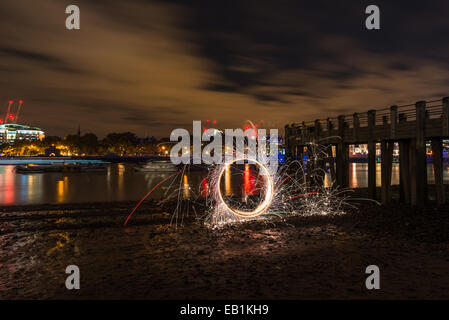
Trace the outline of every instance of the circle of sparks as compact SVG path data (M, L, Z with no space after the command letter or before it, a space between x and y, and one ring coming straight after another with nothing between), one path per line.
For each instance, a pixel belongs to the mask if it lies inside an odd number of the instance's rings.
M240 217L247 218L255 217L260 215L264 213L270 206L272 202L274 193L274 183L272 178L267 167L259 161L255 160L250 160L243 158L235 159L225 164L221 169L218 174L217 184L218 192L218 197L219 203L227 209L227 210ZM264 177L265 192L265 196L264 200L260 203L258 207L251 211L244 211L233 208L227 205L223 198L220 183L223 174L226 168L240 160L247 160L252 162L258 166L260 171L261 169Z

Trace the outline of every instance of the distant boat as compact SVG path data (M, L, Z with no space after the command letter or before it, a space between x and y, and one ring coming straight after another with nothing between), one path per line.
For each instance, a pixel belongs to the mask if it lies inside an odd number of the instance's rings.
M74 162L70 163L54 162L56 163L44 164L32 164L20 165L16 166L15 171L18 173L34 173L57 172L63 172L67 173L72 172L76 173L79 172L103 172L108 169L102 164L82 163L78 163Z
M168 160L169 161L158 160L160 161L151 161L142 166L136 166L135 169L136 171L147 172L174 172L178 170L178 167Z
M86 165L81 165L80 170L82 172L103 172L107 171L107 167L105 165L93 164L88 164Z
M71 163L64 165L62 169L62 172L103 172L107 171L107 170L106 166L102 164L82 163Z
M107 164L111 162L95 159L80 158L62 157L0 157L0 165L26 165L31 164L42 165L46 164L47 165L53 165L58 163L63 165L64 164L69 164L73 163L78 164Z
M18 173L34 173L55 172L60 172L63 170L64 164L62 163L57 163L53 164L33 164L19 165L15 167L15 171Z

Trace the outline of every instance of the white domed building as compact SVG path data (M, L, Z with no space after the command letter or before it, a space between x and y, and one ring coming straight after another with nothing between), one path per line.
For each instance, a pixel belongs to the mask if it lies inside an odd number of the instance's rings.
M41 129L36 127L32 127L25 125L9 123L10 124L0 124L0 144L5 144L7 143L12 144L17 141L41 141L45 137L45 133Z

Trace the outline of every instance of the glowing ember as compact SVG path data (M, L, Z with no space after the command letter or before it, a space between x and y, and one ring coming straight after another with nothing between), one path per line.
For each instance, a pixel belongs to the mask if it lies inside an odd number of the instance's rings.
M222 165L217 165L211 172L207 179L210 183L212 193L207 205L211 208L206 224L212 227L218 227L222 225L256 219L267 219L274 216L283 218L294 215L310 216L315 215L336 215L344 213L343 208L351 205L347 203L349 189L338 189L330 179L326 177L325 167L321 166L327 156L326 147L314 144L308 146L309 152L309 157L307 162L300 160L292 161L280 167L276 173L270 175L266 166L259 162L240 157L236 160L231 161ZM231 165L239 160L243 160L254 163L264 175L264 185L262 189L263 199L254 210L246 211L237 209L226 202L220 184L221 179Z

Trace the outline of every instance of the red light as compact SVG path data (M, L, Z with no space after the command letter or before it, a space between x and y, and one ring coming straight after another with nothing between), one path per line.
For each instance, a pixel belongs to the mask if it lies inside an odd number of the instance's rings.
M204 128L203 127L203 131L206 131L208 129Z
M164 182L172 177L176 174L176 175L180 173L181 171L176 172L176 173L165 178L159 182L144 196L133 210L128 216L124 224L125 227L133 214L136 210L147 197L160 185Z
M23 102L24 101L20 100L19 103L22 104Z
M213 124L216 124L217 121L215 120L213 120Z
M260 123L263 123L263 120L261 120Z
M8 117L10 119L14 119L14 114L9 114Z
M207 197L208 193L208 184L206 179L203 179L202 183L201 181L201 193L203 197Z
M13 104L13 101L11 100L10 99L9 104Z
M0 119L0 124L4 122L2 121L4 120Z

